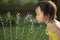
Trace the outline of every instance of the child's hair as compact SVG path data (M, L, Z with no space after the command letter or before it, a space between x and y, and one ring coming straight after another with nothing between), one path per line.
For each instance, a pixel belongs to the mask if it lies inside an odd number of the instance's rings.
M43 13L45 16L49 16L49 21L53 21L53 19L54 19L56 15L57 9L56 5L51 1L40 1L42 2L38 3L35 9L39 6L43 12Z

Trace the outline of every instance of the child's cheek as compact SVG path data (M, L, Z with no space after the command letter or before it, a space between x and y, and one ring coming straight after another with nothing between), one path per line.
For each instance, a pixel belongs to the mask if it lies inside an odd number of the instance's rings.
M43 17L42 16L38 16L36 19L38 23L44 22L43 21Z

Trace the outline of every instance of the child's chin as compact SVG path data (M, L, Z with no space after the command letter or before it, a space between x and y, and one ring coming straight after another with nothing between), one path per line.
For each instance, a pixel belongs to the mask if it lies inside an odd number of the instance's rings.
M39 23L45 23L43 22L36 22Z
M39 23L43 23L38 21L37 21Z

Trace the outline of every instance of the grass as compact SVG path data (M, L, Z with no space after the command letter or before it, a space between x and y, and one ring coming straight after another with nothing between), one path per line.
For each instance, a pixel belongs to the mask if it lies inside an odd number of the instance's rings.
M10 20L7 20L7 17L2 17L3 20L2 21L0 20L0 40L48 40L48 36L45 34L46 26L44 23L38 24L38 23L34 22L33 21L31 22L29 21L31 19L27 20L24 22L24 18L23 18L19 20L19 23L18 24L16 24L16 18L13 18L11 19L11 25L10 25ZM4 23L2 24L2 22ZM32 23L33 22L33 24ZM3 29L3 28L5 28ZM6 20L7 20L7 21Z

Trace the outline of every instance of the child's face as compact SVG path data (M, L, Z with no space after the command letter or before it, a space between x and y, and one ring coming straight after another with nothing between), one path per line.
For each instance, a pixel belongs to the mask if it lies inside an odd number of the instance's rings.
M35 11L36 13L36 19L38 23L39 23L43 22L44 18L43 12L41 11L40 7L37 7Z

